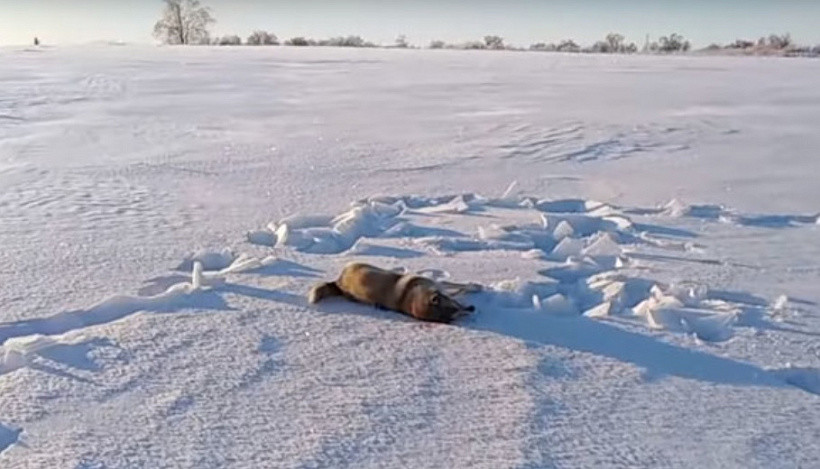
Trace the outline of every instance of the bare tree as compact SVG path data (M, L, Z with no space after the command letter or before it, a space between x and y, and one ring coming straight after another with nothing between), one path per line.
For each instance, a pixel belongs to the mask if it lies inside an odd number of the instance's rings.
M787 33L782 35L773 34L769 36L769 46L776 49L785 49L792 45L792 40L790 35L791 34Z
M396 38L395 43L395 47L398 48L407 48L409 47L409 43L407 41L406 35L402 34Z
M669 36L662 36L659 40L659 50L662 52L676 52L680 51L687 52L690 48L690 43L684 39L684 37L676 33L674 33Z
M154 26L154 36L168 44L179 44L183 45L209 43L209 25L215 22L209 8L202 6L199 0L163 0L165 4L162 17Z
M609 49L608 52L613 53L619 53L624 52L625 47L624 44L625 37L623 35L616 33L611 33L606 36L606 40Z
M246 43L248 45L277 45L279 44L277 36L275 34L260 30L259 31L255 31L247 38Z
M429 46L430 49L441 49L445 48L445 42L440 40L432 40Z

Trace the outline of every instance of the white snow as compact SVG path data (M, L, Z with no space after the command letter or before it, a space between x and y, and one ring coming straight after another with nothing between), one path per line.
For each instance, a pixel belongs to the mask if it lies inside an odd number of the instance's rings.
M100 46L0 50L0 330L0 467L811 467L820 457L820 353L820 243L818 239L820 115L817 61L764 58L612 56L450 51ZM311 306L305 297L313 283L334 277L352 259L484 288L465 297L478 311L452 325L423 324L397 314L336 300Z

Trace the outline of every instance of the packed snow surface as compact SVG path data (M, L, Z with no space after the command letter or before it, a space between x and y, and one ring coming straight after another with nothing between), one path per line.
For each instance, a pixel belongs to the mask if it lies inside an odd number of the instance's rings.
M354 468L743 467L810 467L820 460L820 136L820 61L764 58L611 56L496 52L274 48L170 48L97 46L0 50L0 392L0 466L101 468L210 467ZM333 279L345 264L355 260L447 281L478 283L483 289L464 298L478 310L452 325L429 324L337 299L309 306L304 295L315 282Z

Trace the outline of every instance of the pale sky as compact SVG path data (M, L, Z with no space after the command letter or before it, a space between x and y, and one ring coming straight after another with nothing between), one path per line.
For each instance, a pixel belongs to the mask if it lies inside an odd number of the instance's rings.
M767 34L790 32L797 43L807 45L820 44L820 0L552 0L477 0L471 1L435 0L201 0L210 7L217 21L212 30L214 35L237 34L244 38L254 29L270 30L282 39L298 35L318 38L355 34L377 43L390 43L400 34L405 34L411 44L426 45L434 39L456 42L481 38L488 34L501 35L508 43L525 46L535 42L553 42L570 37L580 44L590 44L611 32L619 32L641 46L647 33L654 37L680 32L698 48L713 42L727 43L739 38L755 39ZM36 34L46 44L65 44L117 40L136 43L151 43L153 25L161 14L161 0L0 0L0 44L28 44Z

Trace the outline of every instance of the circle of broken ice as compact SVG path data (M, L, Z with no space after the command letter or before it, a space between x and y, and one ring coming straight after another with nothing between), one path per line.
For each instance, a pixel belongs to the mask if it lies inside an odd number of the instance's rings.
M350 209L336 216L290 216L246 235L251 243L315 254L369 254L374 247L364 240L368 238L402 238L435 254L448 255L469 251L519 251L523 260L552 262L551 267L537 271L548 280L541 282L501 281L485 287L474 301L495 308L514 308L565 316L582 315L592 318L623 316L641 319L650 328L692 334L702 341L723 341L731 337L734 325L747 304L743 298L731 298L696 283L666 283L632 275L639 262L631 255L643 246L682 252L696 252L700 247L690 241L681 241L665 236L656 236L642 229L644 225L634 224L626 211L604 203L581 199L547 200L511 195L514 184L499 198L486 198L473 193L436 197L407 196L397 197L389 196L371 197L354 202ZM532 213L531 222L515 224L492 223L482 226L471 236L417 223L430 215L469 215L496 209ZM675 200L651 213L675 217L689 216L712 217L721 221L748 224L763 220L735 215L721 206L688 206ZM776 220L784 223L818 221L814 219Z

